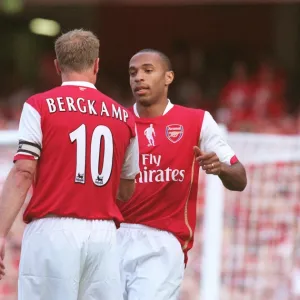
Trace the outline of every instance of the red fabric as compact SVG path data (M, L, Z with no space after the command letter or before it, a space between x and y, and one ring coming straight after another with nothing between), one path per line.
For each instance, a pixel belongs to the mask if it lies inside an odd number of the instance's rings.
M236 155L234 155L230 160L230 164L232 165L238 162L238 159Z
M14 157L14 161L21 160L35 160L35 157L32 155L16 154Z

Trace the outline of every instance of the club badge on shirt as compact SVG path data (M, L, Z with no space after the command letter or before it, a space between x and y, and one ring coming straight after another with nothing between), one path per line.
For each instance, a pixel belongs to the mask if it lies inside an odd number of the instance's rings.
M166 137L173 143L177 143L183 136L184 131L184 127L182 125L176 124L166 125Z

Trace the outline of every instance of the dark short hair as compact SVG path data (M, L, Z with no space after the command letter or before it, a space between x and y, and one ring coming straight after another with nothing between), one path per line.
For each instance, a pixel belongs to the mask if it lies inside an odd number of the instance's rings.
M172 71L172 65L170 60L168 56L162 52L158 50L149 48L145 48L147 49L143 49L137 52L136 54L143 53L154 53L160 56L160 57L163 61L165 64L167 68L167 71Z

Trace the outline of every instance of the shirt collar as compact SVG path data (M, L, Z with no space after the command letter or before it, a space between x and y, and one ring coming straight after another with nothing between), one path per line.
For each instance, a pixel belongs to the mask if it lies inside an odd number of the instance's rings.
M96 89L96 88L92 83L84 81L66 81L62 83L62 86L70 86L68 85L76 86L87 87L91 88Z
M174 103L173 105L169 99L168 98L168 103L163 113L163 115L164 115L171 110L174 106ZM139 116L139 115L137 111L137 107L136 102L133 107L134 113L138 118Z

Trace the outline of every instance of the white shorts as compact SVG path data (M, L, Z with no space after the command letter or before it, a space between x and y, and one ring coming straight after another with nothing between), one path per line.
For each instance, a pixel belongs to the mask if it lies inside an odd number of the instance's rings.
M178 240L170 233L141 225L131 224L121 224L121 228L118 230L117 235L121 253L121 261L120 266L124 300L177 300L179 296L179 291L184 275L184 255Z
M122 299L122 294L119 269L119 254L116 247L116 228L113 221L93 221L68 218L58 218L54 217L35 220L26 226L23 238L20 264L18 288L18 300L117 300Z

